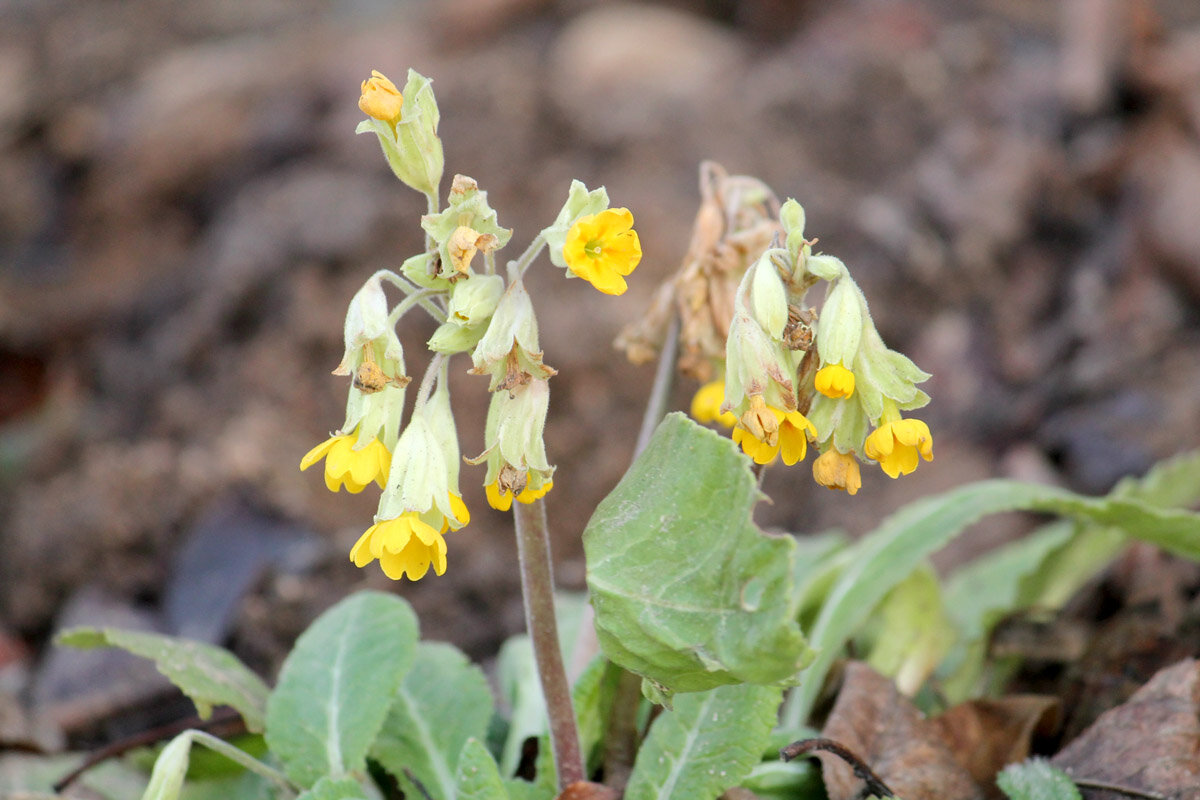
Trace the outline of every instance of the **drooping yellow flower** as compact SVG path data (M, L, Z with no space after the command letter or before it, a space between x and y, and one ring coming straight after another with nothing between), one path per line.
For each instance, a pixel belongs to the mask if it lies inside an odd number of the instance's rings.
M400 119L403 102L403 96L391 80L376 70L372 70L372 77L362 82L359 103L359 107L364 113L373 118L394 124Z
M373 481L384 489L393 454L377 439L373 439L361 448L355 449L354 444L359 436L357 432L350 434L333 436L310 450L302 459L299 469L304 470L325 457L325 483L330 490L336 492L343 486L351 493L359 493Z
M916 418L910 418L884 422L866 438L864 445L864 453L870 458L879 462L884 472L893 478L912 473L918 467L919 457L927 461L932 461L932 435L926 423Z
M350 552L350 560L360 568L378 559L385 574L394 581L406 576L411 580L418 580L426 574L431 564L436 574L441 575L445 573L447 545L441 532L421 519L416 511L408 511L395 518L376 522L361 536Z
M742 447L743 452L758 464L767 464L772 462L777 455L781 455L785 464L791 466L804 458L806 454L808 438L817 436L816 428L804 415L797 411L787 412L768 406L767 410L773 415L777 424L775 432L765 431L764 438L760 438L739 423L733 430L732 439Z
M815 377L815 387L817 391L826 396L834 399L849 398L853 395L855 387L855 377L853 372L840 364L829 364L819 369Z
M819 484L833 490L844 490L850 495L854 495L861 487L861 474L858 462L852 454L840 452L831 448L814 460L813 467L814 480Z
M693 418L702 423L709 423L716 422L726 427L733 427L737 421L737 417L729 411L721 412L721 406L724 401L725 386L723 381L719 380L706 384L699 389L694 396L691 405L691 414Z
M575 275L585 279L601 292L612 295L620 295L626 291L627 284L623 276L629 275L641 260L642 252L638 235L633 229L633 216L627 208L615 208L579 218L568 231L562 254L569 270Z
M485 492L490 506L501 511L509 511L513 501L513 493L501 489L498 480L486 485ZM546 495L553 487L553 480L544 482L538 489L525 488L516 495L516 499L523 504L530 504Z

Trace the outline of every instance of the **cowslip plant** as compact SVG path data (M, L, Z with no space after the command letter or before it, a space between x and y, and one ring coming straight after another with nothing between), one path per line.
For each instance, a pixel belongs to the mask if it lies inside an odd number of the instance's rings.
M327 488L361 493L373 482L382 489L377 513L348 554L352 564L410 582L448 571L450 534L471 522L460 488L464 465L474 467L490 506L513 514L529 635L508 641L498 660L495 699L485 674L450 645L421 641L412 608L394 593L358 592L323 613L299 639L271 688L223 648L155 634L83 629L59 637L68 645L120 647L152 660L207 716L217 704L237 711L257 748L197 730L183 731L160 752L143 794L149 800L196 796L338 799L392 797L481 800L716 798L736 786L765 798L820 799L825 791L813 765L779 757L790 741L813 736L811 715L826 678L851 644L909 695L933 680L957 698L991 690L983 644L997 619L1019 607L1060 604L1135 538L1200 559L1200 516L1178 508L1200 500L1200 455L1183 456L1099 499L1017 481L985 481L911 503L855 543L837 534L766 535L752 521L763 470L778 460L791 467L816 449L811 473L818 484L853 495L861 490L861 464L898 479L932 458L932 432L912 413L930 400L917 386L930 376L880 338L862 292L840 259L814 251L798 201L779 202L765 182L701 166L701 207L682 269L658 291L652 311L619 339L631 359L660 359L633 465L593 515L584 533L588 603L554 594L543 497L556 486L543 435L554 370L544 360L533 303L522 278L543 250L553 265L611 295L622 294L642 252L629 210L610 207L606 191L574 182L557 217L501 270L496 255L512 238L473 179L455 175L443 209L439 112L429 79L411 71L402 91L378 71L363 83L360 104L395 176L427 197L423 251L367 279L346 310L343 358L333 373L350 379L344 425L301 459L301 470L322 462ZM987 554L943 581L928 568L928 557L982 516L1018 508L1064 516L1021 542ZM466 360L491 394L481 454L464 459L447 379L453 363ZM396 324L418 308L437 320L411 410L407 410L408 364ZM235 777L186 779L193 745L209 747L246 771ZM675 369L700 383L688 416L664 411ZM1024 769L1003 778L1009 796L1032 796L1017 783L1058 780ZM808 291L823 283L821 307L808 306Z

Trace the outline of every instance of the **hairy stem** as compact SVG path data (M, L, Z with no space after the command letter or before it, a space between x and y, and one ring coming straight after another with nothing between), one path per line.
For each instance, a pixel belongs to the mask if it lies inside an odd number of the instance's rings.
M524 252L515 260L509 262L507 268L510 281L514 281L522 277L537 256L546 244L544 237L540 233L530 244Z
M513 502L513 513L516 532L526 620L550 722L550 734L560 791L585 777L578 732L571 694L560 647L554 605L554 594L549 538L543 501L539 499L530 504Z
M423 290L402 276L392 270L384 269L375 273L371 278L380 278L387 281L407 295L420 294L421 298L417 301L439 323L446 322L446 313L435 301L439 293L431 290ZM426 291L430 291L430 294L421 294Z

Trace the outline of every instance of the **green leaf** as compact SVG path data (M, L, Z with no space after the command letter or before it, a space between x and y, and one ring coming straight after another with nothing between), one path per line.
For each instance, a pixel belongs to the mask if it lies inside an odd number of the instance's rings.
M1088 523L1060 520L1049 524L1016 541L990 551L956 571L946 583L946 601L959 633L959 641L939 671L946 676L941 689L950 702L958 702L977 692L986 657L985 641L996 622L1018 608L1058 609L1099 572L1128 544L1128 536L1121 530ZM1144 477L1122 479L1109 497L1137 500L1159 507L1191 506L1200 500L1200 451L1184 454L1155 465Z
M792 573L796 542L789 536L766 536L754 526L750 514L760 495L747 461L732 442L674 412L662 421L649 445L613 491L597 508L583 536L599 644L610 660L672 692L695 692L737 682L778 685L789 682L811 656L792 609Z
M187 770L194 732L189 730L178 735L162 750L154 765L148 785L141 800L175 800L179 797Z
M507 777L513 775L519 765L524 742L528 738L542 735L548 728L545 703L535 665L531 643L527 635L521 634L508 638L502 646L497 659L497 681L499 685L499 695L510 710L508 730L499 760L501 773Z
M865 661L881 674L893 678L902 694L913 696L934 670L954 642L955 630L947 613L937 575L928 564L922 564L890 591L873 614L863 637L871 643Z
M485 746L477 738L469 738L464 745L458 759L455 800L508 800L509 796L495 760Z
M997 784L1010 800L1081 800L1081 793L1065 772L1053 766L1047 760L1034 758L1019 764L1010 765L997 775Z
M535 777L533 782L518 778L505 779L505 786L511 800L549 800L558 796L557 778L552 747L547 734L538 738L537 743L538 749L535 761Z
M825 676L845 643L872 613L885 594L906 577L924 559L959 534L967 526L988 514L1014 510L1044 511L1077 517L1105 526L1121 528L1127 534L1189 558L1200 558L1200 516L1186 511L1154 508L1136 500L1121 498L1087 498L1062 489L1004 480L991 480L971 484L943 494L913 502L884 521L883 525L854 545L851 558L832 585L811 631L811 642L819 654L802 677L802 683L790 696L784 715L784 724L798 724L807 718Z
M346 598L320 616L300 637L281 669L278 684L268 703L266 738L271 751L280 759L289 778L303 787L312 787L325 774L337 779L364 767L366 753L377 735L398 688L416 653L417 620L408 603L396 596L377 592L362 592Z
M755 766L747 777L742 781L741 786L753 792L755 796L764 800L822 800L826 797L823 782L816 764L812 759L799 759L790 762L776 761L763 762Z
M603 755L601 745L606 735L613 701L622 670L602 656L596 656L578 678L572 691L573 703L577 718L581 749L589 774L598 766Z
M354 779L345 777L335 779L329 776L323 776L308 790L300 794L295 800L366 800L362 786Z
M263 732L268 692L266 684L228 650L210 644L153 633L112 629L76 628L60 633L56 640L60 644L86 649L98 647L115 647L154 661L157 669L193 701L201 718L208 718L214 705L229 705L241 714L249 731Z
M243 770L237 774L199 780L188 779L180 795L180 800L272 800L278 795L274 790L279 787L260 775L248 770ZM192 767L194 768L195 757L210 751L193 749L192 758Z
M707 692L678 695L672 710L664 711L655 721L637 756L624 800L693 800L719 797L726 789L739 784L759 761L776 720L782 690L775 687L739 685L721 687Z
M469 662L461 652L448 644L423 642L418 647L415 661L403 681L371 752L371 756L398 779L407 796L420 796L405 775L406 768L421 782L433 797L450 799L454 795L459 755L468 739L485 738L493 709L493 702L489 686L481 670Z

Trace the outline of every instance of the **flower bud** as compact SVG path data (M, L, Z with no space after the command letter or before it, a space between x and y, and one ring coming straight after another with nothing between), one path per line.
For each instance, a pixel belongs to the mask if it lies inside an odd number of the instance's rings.
M781 207L779 213L779 220L786 233L786 248L790 257L790 262L793 266L792 279L798 283L803 281L807 268L807 261L811 254L811 244L804 237L804 230L806 222L806 216L803 207L795 199L789 198Z
M852 370L862 335L866 301L856 283L847 274L831 283L817 321L817 348L823 364L839 364Z
M372 77L362 82L359 108L370 117L393 125L400 119L403 102L403 97L391 80L376 70L372 70Z
M771 249L765 252L752 268L750 288L750 306L756 320L771 337L776 340L782 340L784 328L788 321L787 290L774 262L776 256L783 254L783 250Z
M851 453L842 453L832 447L820 455L813 463L813 476L817 483L830 489L846 491L852 497L862 486L860 466Z
M491 374L490 390L510 389L531 379L546 379L557 372L542 363L542 352L538 346L537 323L531 300L520 279L512 282L499 300L486 331L472 353L473 367L471 374Z
M402 182L427 195L436 195L444 167L443 149L437 131L440 115L429 79L410 69L404 89L399 93L400 101L390 99L395 87L381 73L373 72L373 78L364 83L364 93L359 105L370 118L360 123L355 133L375 132L378 137L385 156L393 172ZM382 117L377 115L388 114L395 110L395 117Z

